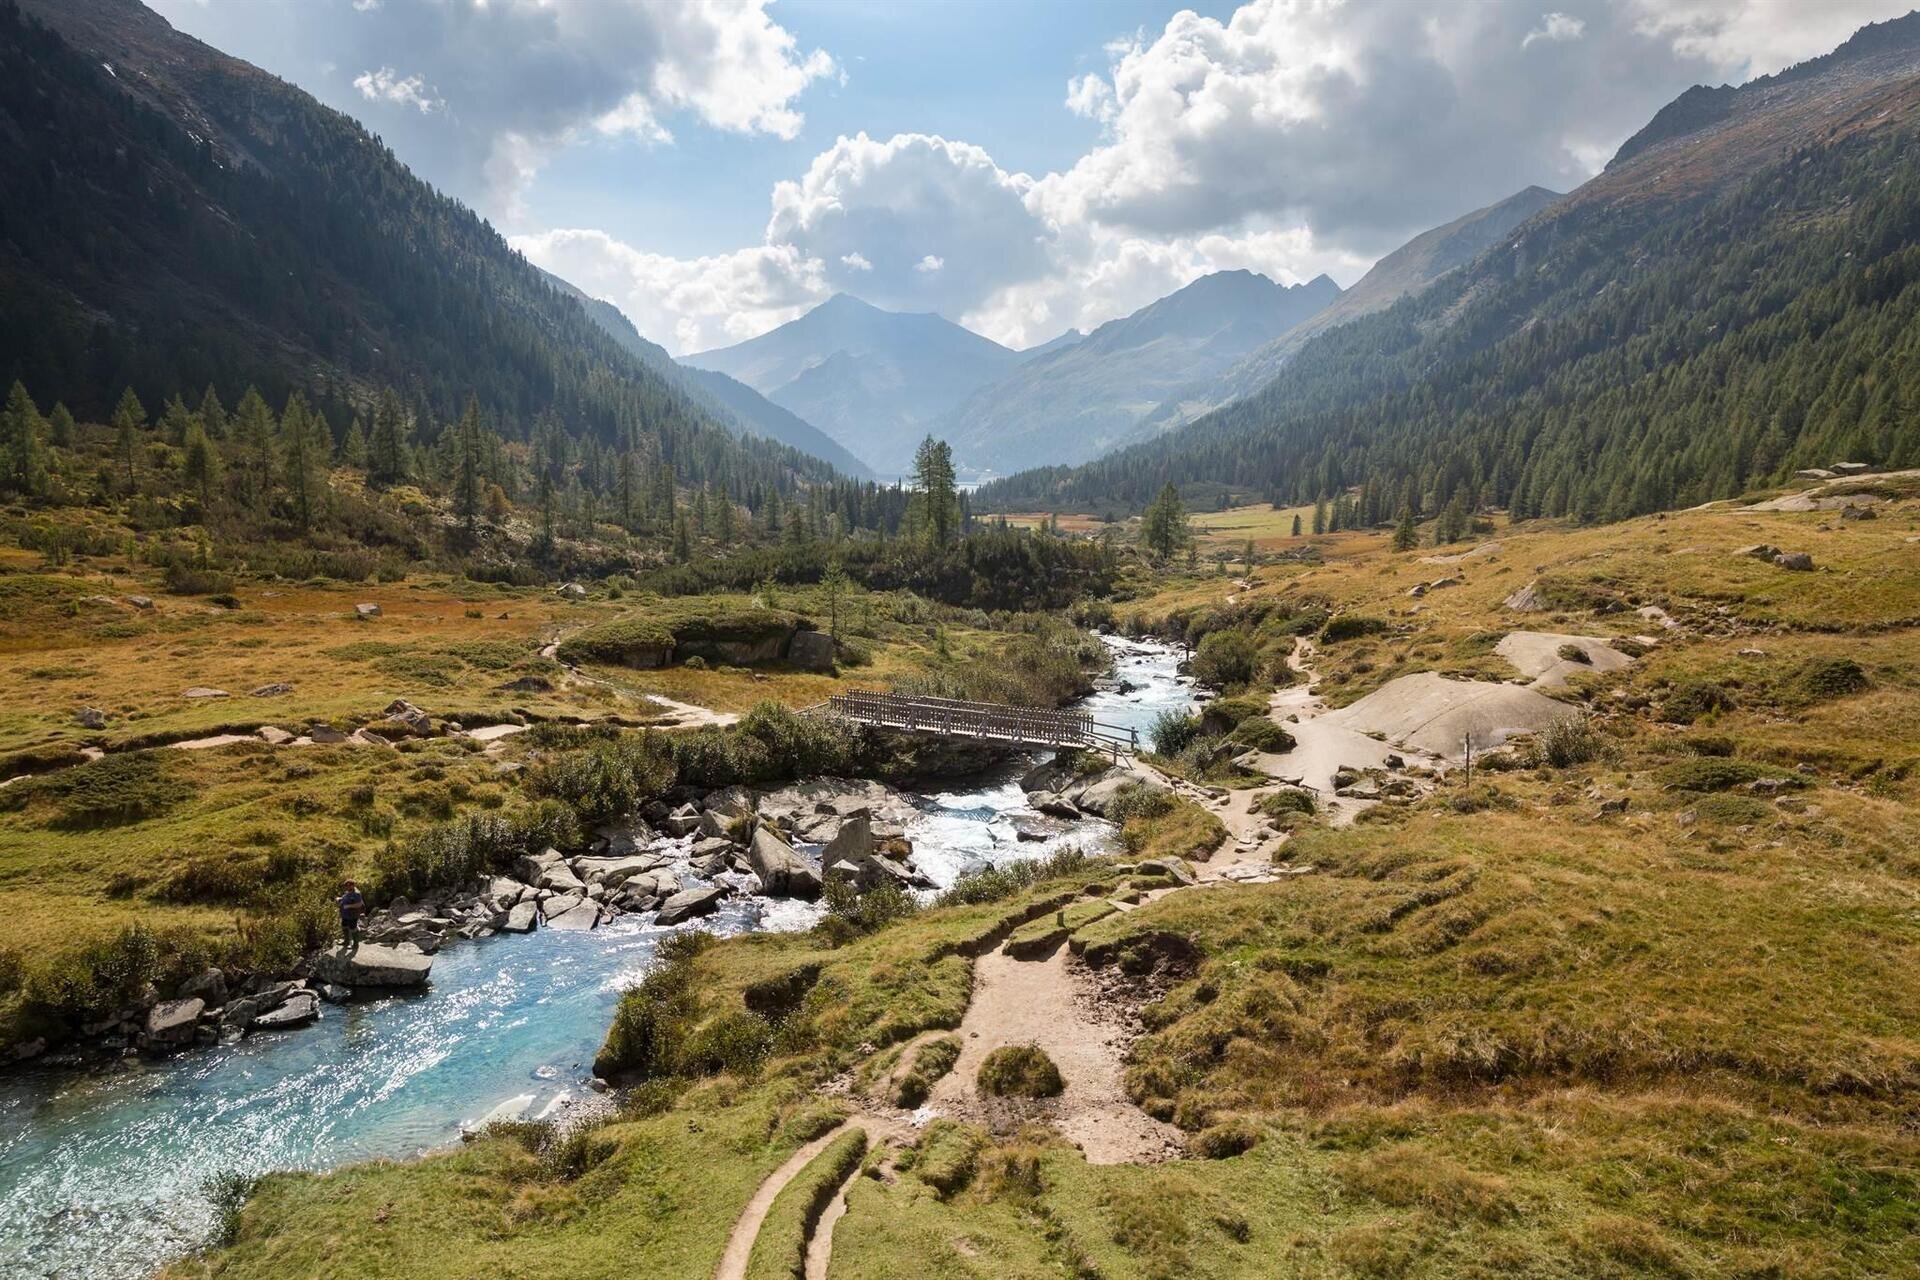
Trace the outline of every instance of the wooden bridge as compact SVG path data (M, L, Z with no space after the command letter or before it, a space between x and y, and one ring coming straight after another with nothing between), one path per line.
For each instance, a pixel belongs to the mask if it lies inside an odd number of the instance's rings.
M837 695L809 710L829 714L873 727L956 738L968 738L1034 748L1081 748L1112 753L1115 757L1138 750L1137 734L1133 729L1097 723L1089 712L1025 708L999 704L857 690Z

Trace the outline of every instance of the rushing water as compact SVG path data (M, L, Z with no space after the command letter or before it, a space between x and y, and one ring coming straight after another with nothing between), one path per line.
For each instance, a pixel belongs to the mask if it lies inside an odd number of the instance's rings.
M44 1280L113 1280L142 1276L205 1241L216 1219L207 1186L219 1176L289 1168L322 1169L373 1157L406 1157L444 1144L502 1104L536 1117L580 1092L620 991L642 974L664 930L627 916L588 933L553 930L448 945L437 955L428 992L324 1009L322 1021L306 1029L261 1035L162 1061L136 1061L102 1072L37 1071L0 1078L0 1274ZM1018 843L1007 815L1025 809L1015 770L975 780L964 790L926 794L909 829L918 866L943 886L973 866L1043 855L1067 843L1104 847L1112 833L1102 822L1066 823L1045 843ZM1120 677L1138 687L1130 693L1100 692L1084 703L1100 722L1146 730L1158 712L1189 705L1191 693L1165 648L1113 642ZM819 908L803 903L738 897L695 926L723 933L809 927Z

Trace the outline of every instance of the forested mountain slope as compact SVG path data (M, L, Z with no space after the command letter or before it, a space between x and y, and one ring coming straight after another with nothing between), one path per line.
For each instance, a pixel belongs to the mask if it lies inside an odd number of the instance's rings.
M379 388L398 388L420 421L453 419L471 394L511 432L526 432L543 413L610 446L642 448L689 480L723 481L735 492L789 484L795 472L826 474L825 466L778 445L735 439L701 406L620 347L475 214L421 182L363 128L283 81L181 34L134 0L5 0L0 6L0 325L0 385L19 377L41 401L63 400L83 415L102 415L127 384L152 405L216 385L230 404L251 384L275 403L303 389L339 431Z
M1161 400L1180 387L1220 375L1241 358L1318 313L1341 295L1338 286L1324 275L1296 286L1283 286L1255 272L1242 270L1211 273L1127 316L1103 324L1085 338L1024 361L1003 378L977 391L948 415L939 434L952 441L961 466L1004 471L1044 463L1085 461L1120 443Z
M1866 28L1833 55L1727 93L1690 130L1667 110L1604 174L1429 291L1314 339L1261 393L1202 418L1185 431L1077 469L1027 473L981 491L981 506L1139 504L1168 482L1225 482L1296 500L1363 485L1366 518L1388 520L1405 505L1428 512L1451 503L1510 505L1516 514L1610 519L1729 495L1792 470L1845 457L1889 466L1920 463L1920 110L1920 16Z

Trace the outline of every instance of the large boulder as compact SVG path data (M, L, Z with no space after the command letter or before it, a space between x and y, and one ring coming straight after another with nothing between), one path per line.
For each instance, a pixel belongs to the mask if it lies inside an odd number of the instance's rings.
M735 820L752 816L754 809L754 799L752 793L742 786L732 786L709 793L702 802L702 807L727 819Z
M530 884L537 885L542 877L553 867L563 865L563 859L557 850L547 849L538 854L524 855L515 862L514 875L520 880Z
M801 629L794 634L788 648L788 661L794 666L803 670L819 672L831 672L834 668L836 656L836 645L831 636L821 632Z
M1102 816L1106 814L1108 807L1123 790L1135 785L1151 785L1126 772L1119 772L1104 776L1081 789L1075 794L1075 802L1081 810Z
M729 891L724 885L684 890L674 894L662 904L656 917L655 923L664 926L675 925L689 919L713 913Z
M594 928L600 920L601 907L593 901L582 899L568 909L555 914L550 914L546 925L551 929L584 931Z
M575 873L589 885L603 884L609 888L619 887L633 877L652 871L663 865L666 860L659 855L648 853L616 858L589 857L577 859L573 865Z
M276 1005L253 1016L249 1024L250 1029L260 1031L297 1028L311 1023L319 1017L318 997L313 991L300 989L291 991Z
M385 718L403 725L416 736L431 736L432 732L431 720L425 712L407 700L397 698L385 708Z
M545 868L540 876L535 882L539 887L563 894L583 894L587 886L563 861Z
M148 1039L156 1044L169 1045L189 1043L193 1038L207 1003L198 997L187 997L158 1003L148 1011L145 1022L145 1033Z
M764 893L773 896L788 896L810 899L818 897L821 890L820 874L768 827L756 827L748 853L748 862L760 881Z
M1787 570L1804 572L1813 570L1814 562L1810 554L1805 552L1780 553L1774 557L1773 562L1779 567Z
M216 967L210 967L181 984L178 994L181 998L198 997L209 1007L216 1007L226 1003L228 995L228 985L223 971Z
M97 730L106 729L108 722L108 718L105 712L99 709L90 707L82 707L75 712L75 720L81 727L91 730Z
M1537 583L1529 583L1510 594L1503 603L1503 607L1510 611L1523 613L1544 611L1547 607L1547 602L1537 587Z
M355 614L358 619L367 620L380 617L382 612L381 607L377 604L369 602L363 602L355 604Z
M662 819L661 826L673 837L682 837L694 834L700 828L700 813L690 804L685 804Z
M533 900L518 902L508 911L506 920L501 927L504 931L518 933L531 933L537 928L538 906Z
M342 945L317 953L311 964L312 975L318 980L349 987L414 987L427 983L431 968L431 958L416 951L404 950L373 944L363 944L350 950Z
M595 829L597 852L606 857L621 858L640 853L647 849L656 837L654 831L638 817L629 816L605 823Z

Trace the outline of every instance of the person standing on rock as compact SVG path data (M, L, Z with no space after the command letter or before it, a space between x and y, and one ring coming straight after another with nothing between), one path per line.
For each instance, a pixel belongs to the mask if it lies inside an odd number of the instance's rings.
M357 949L359 942L358 931L360 919L366 909L366 901L353 880L346 880L343 885L344 891L336 900L339 911L343 938L350 950Z

